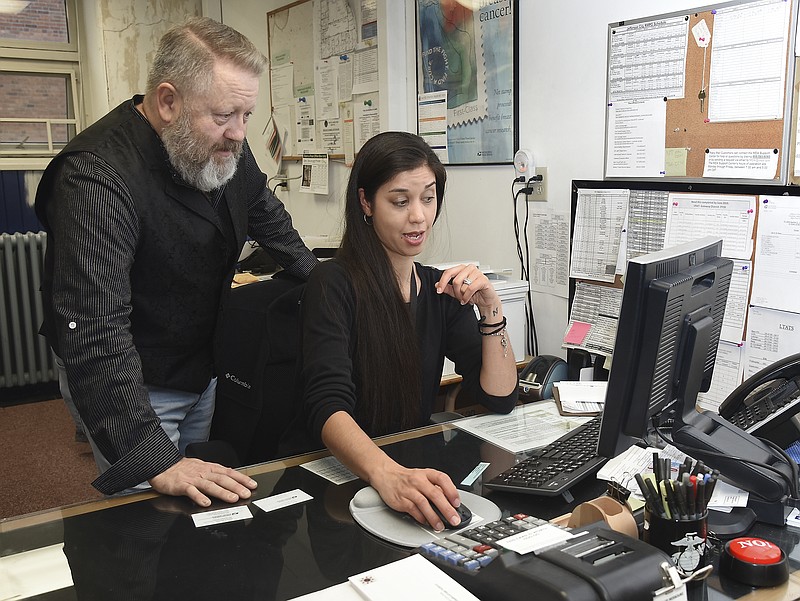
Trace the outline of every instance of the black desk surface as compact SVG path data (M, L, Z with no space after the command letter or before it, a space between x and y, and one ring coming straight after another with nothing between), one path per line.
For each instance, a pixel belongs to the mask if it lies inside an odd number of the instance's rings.
M146 493L85 504L0 521L0 558L62 543L75 586L51 592L36 598L49 600L240 599L289 599L346 581L349 576L407 556L411 551L382 542L354 523L347 508L351 497L365 484L359 480L337 486L298 465L326 454L320 453L255 466L244 470L260 483L251 501L298 488L313 496L313 500L267 513L250 504L252 519L196 528L190 514L202 511L187 500ZM434 467L448 473L456 484L462 481L479 462L492 462L482 477L489 478L513 464L513 455L450 425L438 425L386 438L380 441L388 453L405 466ZM480 479L468 490L489 497L503 510L503 516L521 512L549 519L568 513L580 502L603 494L606 484L591 479L571 489L577 501L567 505L561 497L541 497L484 490ZM690 599L800 599L800 572L793 573L788 583L773 589L753 589L719 578L716 569L705 585L691 589ZM757 525L752 533L778 543L788 555L793 572L800 566L800 533L791 529ZM4 565L0 559L0 584ZM219 502L210 509L226 507ZM0 600L7 596L0 589Z

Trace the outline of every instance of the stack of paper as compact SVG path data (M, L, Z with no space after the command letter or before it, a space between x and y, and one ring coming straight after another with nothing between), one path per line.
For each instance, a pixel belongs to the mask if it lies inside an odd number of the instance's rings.
M607 382L601 381L562 381L554 384L553 395L555 400L562 415L592 415L601 412L604 406L607 387Z
M353 601L357 600L376 601L404 601L413 600L438 601L479 601L476 597L448 575L422 556L415 554L408 557L350 577L348 582L297 598L293 601Z
M476 597L448 575L422 556L417 554L406 558L348 578L351 584L367 601L406 601L410 599L417 599L429 601L441 600L454 601L478 601Z

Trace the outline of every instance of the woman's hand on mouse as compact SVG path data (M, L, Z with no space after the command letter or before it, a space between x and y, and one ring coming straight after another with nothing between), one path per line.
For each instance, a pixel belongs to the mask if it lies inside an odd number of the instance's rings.
M393 509L410 514L420 524L429 525L437 531L443 530L445 526L430 504L435 504L446 519L455 526L461 522L461 518L454 508L461 504L457 489L448 476L442 472L430 468L418 469L406 468L396 463L389 469L383 470L381 474L376 476L370 483L379 493L384 502Z

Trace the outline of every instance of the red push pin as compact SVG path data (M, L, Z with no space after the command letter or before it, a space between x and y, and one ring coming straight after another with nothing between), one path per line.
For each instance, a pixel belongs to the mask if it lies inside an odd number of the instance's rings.
M766 587L779 585L786 581L789 575L787 559L782 550L776 545L764 539L752 537L740 537L727 542L720 560L719 566L722 574L751 586Z

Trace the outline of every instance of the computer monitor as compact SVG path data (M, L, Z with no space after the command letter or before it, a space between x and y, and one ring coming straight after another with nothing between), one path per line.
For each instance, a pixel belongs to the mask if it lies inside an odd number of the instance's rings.
M732 261L721 257L722 240L709 237L638 257L628 262L624 284L623 295L598 445L598 454L613 458L637 441L653 442L650 437L657 427L668 427L674 445L687 454L720 471L729 480L769 502L782 500L789 490L794 490L794 468L783 454L710 412L696 410L697 394L710 386L732 272Z

